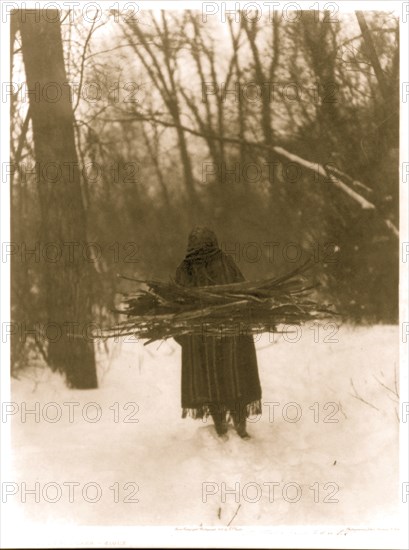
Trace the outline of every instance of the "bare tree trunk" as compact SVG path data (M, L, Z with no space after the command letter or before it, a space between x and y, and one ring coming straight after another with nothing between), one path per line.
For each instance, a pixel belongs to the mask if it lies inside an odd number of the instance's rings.
M338 112L339 94L336 76L336 63L337 47L335 38L337 30L336 24L329 23L325 17L321 20L317 20L312 11L303 13L301 24L303 38L306 52L316 79L316 89L318 98L316 115L319 137L319 148L318 155L319 161L325 164L331 160L331 153L337 149L337 143L334 137L334 130L340 135L342 135L344 123Z
M386 100L388 99L389 91L385 76L382 70L376 51L370 30L369 30L363 11L356 10L356 15L362 34L365 44L368 56L374 69L375 73L383 98Z
M41 251L48 250L48 256L42 253L40 260L44 262L45 288L48 322L48 360L52 368L65 373L68 385L77 388L97 388L97 380L93 344L86 332L91 321L91 279L90 264L84 255L86 239L86 218L81 193L80 175L74 135L74 118L64 62L60 24L56 10L45 10L48 17L41 17L38 22L34 12L17 12L22 42L22 50L28 89L30 93L30 107L42 218L42 244Z
M146 147L152 162L163 194L163 198L164 202L169 209L171 205L171 203L168 191L158 157L159 155L159 140L156 126L154 126L154 143L152 144L149 137L144 124L142 121L141 127Z
M269 78L264 72L263 66L256 40L259 29L255 20L250 25L244 18L244 27L249 43L251 51L253 56L255 81L259 86L261 90L261 125L265 144L269 146L274 144L274 133L271 121L271 110L269 93L266 92L266 84L274 78L274 74L269 74ZM278 55L275 51L273 55ZM271 161L268 157L267 162Z
M243 25L251 51L253 60L253 69L254 79L260 88L261 92L261 100L260 125L262 130L264 145L266 146L264 150L264 165L268 167L270 192L269 205L271 212L272 228L276 235L281 239L280 232L284 228L288 228L288 219L285 218L283 205L285 201L286 188L277 180L276 176L270 177L270 168L279 160L276 155L274 150L275 140L274 115L271 102L269 85L274 82L280 58L280 42L279 38L280 26L279 20L277 14L274 14L271 24L271 34L272 38L271 53L268 64L265 68L262 56L262 51L257 42L257 38L259 34L260 28L256 20L249 22L243 18Z
M199 198L196 192L192 164L182 123L181 113L176 86L174 72L176 67L172 66L170 57L169 34L165 15L162 13L163 30L160 28L154 16L151 16L152 25L161 41L159 49L162 55L161 59L148 37L140 27L138 22L127 23L128 27L132 34L128 34L125 28L125 34L142 64L146 70L160 94L174 123L177 135L181 161L183 168L184 183L192 212L197 213L199 209ZM139 44L135 44L133 34L139 39Z
M383 100L383 120L382 129L383 145L385 150L399 146L399 135L398 131L399 125L399 77L399 50L397 50L391 64L391 73L386 75L381 66L372 35L363 12L357 10L356 15L362 34L365 47L365 52L374 70L375 74ZM399 35L399 27L397 27L397 35ZM397 36L397 41L399 44L399 37Z

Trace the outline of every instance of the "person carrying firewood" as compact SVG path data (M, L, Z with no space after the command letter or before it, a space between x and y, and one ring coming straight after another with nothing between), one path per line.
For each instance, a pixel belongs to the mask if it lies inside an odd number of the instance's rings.
M227 438L228 418L230 417L239 436L246 440L250 437L246 429L246 418L252 414L261 414L261 390L255 348L252 336L247 334L239 334L224 336L211 336L203 334L181 336L174 338L182 346L182 382L181 387L182 417L190 416L196 419L212 416L217 434L223 438ZM217 238L214 232L205 227L197 226L189 233L186 257L176 270L176 283L183 286L190 287L227 284L244 281L244 277L231 256L226 254L219 248Z

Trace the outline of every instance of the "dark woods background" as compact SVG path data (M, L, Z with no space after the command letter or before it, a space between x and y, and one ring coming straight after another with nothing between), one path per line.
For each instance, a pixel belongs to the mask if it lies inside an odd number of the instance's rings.
M11 105L12 219L12 362L15 375L38 355L67 376L69 386L96 387L94 347L83 331L92 324L110 324L115 293L127 286L117 280L117 274L166 279L174 273L185 252L187 234L193 225L206 223L216 231L223 249L232 254L247 279L257 279L290 271L313 254L315 261L311 279L320 282L321 299L335 304L346 320L358 323L396 323L398 318L398 273L399 21L393 12L335 13L313 11L273 15L251 13L221 22L220 14L204 19L199 11L100 13L93 21L90 14L47 12L37 16L15 11L11 21L12 83ZM45 338L39 326L51 326Z

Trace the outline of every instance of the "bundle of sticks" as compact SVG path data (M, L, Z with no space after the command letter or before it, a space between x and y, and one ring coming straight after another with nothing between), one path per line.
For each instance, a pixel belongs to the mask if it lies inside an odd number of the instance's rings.
M147 340L146 344L158 340L191 335L222 336L268 332L283 332L282 325L299 325L307 321L328 318L337 314L326 305L319 305L308 296L317 285L308 285L304 273L313 265L311 260L284 276L252 282L245 281L230 284L194 287L184 287L172 281L168 282L135 279L119 276L139 285L136 292L122 295L122 308L113 311L127 316L127 319L103 331L103 337L107 338L120 336L133 335Z

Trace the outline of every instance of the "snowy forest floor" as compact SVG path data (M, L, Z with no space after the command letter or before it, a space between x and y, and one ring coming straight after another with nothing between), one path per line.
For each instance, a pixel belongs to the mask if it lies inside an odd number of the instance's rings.
M69 390L60 377L46 369L29 369L19 380L12 380L12 399L20 409L12 417L13 479L18 485L17 493L7 499L18 525L27 528L30 523L94 525L189 525L193 526L344 525L393 529L399 526L399 477L398 410L399 334L396 326L352 327L344 326L335 334L321 326L319 333L304 326L300 340L291 344L281 336L263 335L256 344L263 395L263 415L249 423L250 441L241 440L231 428L226 442L217 438L211 421L182 419L180 405L180 348L173 340L147 346L133 342L110 342L108 355L100 354L99 389L90 391ZM30 490L39 482L38 504L30 493L22 503L23 481ZM24 402L29 410L38 407L39 419L31 414L24 418Z

